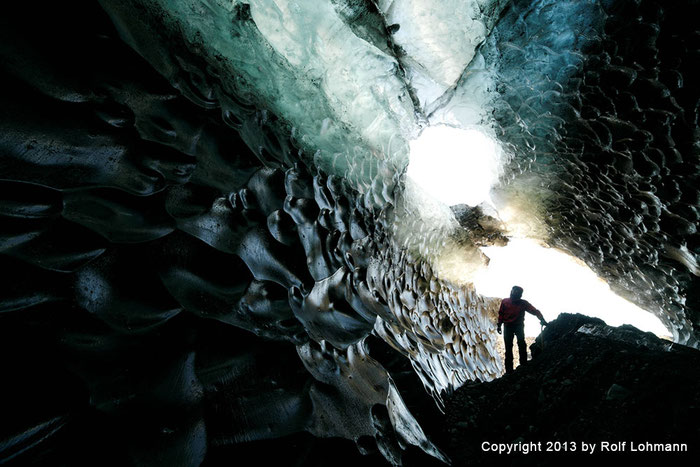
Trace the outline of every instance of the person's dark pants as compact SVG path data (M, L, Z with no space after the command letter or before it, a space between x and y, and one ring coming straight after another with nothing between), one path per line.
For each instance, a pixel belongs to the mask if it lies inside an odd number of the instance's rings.
M527 348L524 336L524 323L515 323L513 324L504 324L504 331L505 355L505 363L506 373L513 371L513 351L512 349L514 336L517 336L517 342L519 351L520 363L522 366L527 360Z

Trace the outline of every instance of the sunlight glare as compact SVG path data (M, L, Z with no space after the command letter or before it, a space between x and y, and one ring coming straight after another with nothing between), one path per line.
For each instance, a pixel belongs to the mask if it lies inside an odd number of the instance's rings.
M473 283L479 293L486 296L504 298L508 296L513 285L518 285L524 288L523 298L541 311L547 321L553 320L561 313L578 313L601 318L609 325L616 326L628 323L644 331L650 331L659 336L667 336L671 334L657 317L615 294L606 283L581 261L557 249L544 247L534 240L529 239L513 238L506 247L486 247L481 249L491 260L489 266L479 271ZM526 319L525 335L534 337L540 333L540 326L536 317L529 315Z
M492 187L498 180L501 165L502 151L498 142L481 131L474 129L461 129L443 125L426 127L418 138L410 142L410 161L407 174L411 178L432 196L448 206L463 204L475 206L487 200Z

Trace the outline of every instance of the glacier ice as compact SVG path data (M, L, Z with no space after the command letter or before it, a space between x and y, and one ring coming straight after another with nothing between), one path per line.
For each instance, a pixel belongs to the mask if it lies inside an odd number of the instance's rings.
M446 2L435 0L394 0L378 2L379 9L383 12L386 24L397 28L392 35L393 42L401 49L400 59L406 70L408 79L419 100L421 109L429 115L432 104L446 92L455 86L474 56L478 46L484 41L507 2L503 0L461 0Z
M675 341L697 345L697 91L689 85L697 78L683 23L683 11L638 1L436 1L127 0L100 3L110 17L82 24L76 11L88 4L49 6L33 15L10 15L3 23L3 68L12 83L3 93L2 219L2 265L13 273L0 302L15 339L32 342L49 363L27 357L37 368L30 381L47 380L84 399L69 401L68 407L89 407L101 421L120 416L126 426L116 458L123 463L150 458L149 443L161 447L159 454L198 463L209 452L304 432L353 440L363 453L375 449L397 463L407 442L442 457L401 400L409 393L368 350L377 341L395 352L438 403L443 392L472 379L490 380L502 372L494 350L493 315L497 301L478 295L465 279L488 260L478 247L508 242L509 228L577 255L621 292L659 315L674 331ZM504 151L490 205L450 207L434 200L406 175L410 142L427 127L438 125L479 129L499 142ZM48 440L65 419L29 406L41 420L33 427ZM332 421L352 416L346 427Z

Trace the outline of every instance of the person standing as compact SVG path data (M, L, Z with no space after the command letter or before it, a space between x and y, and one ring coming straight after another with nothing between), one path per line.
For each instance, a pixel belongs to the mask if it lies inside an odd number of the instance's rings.
M527 360L527 348L524 336L524 327L525 311L538 317L542 326L546 326L547 323L541 312L528 302L522 299L523 288L517 286L513 286L509 297L502 300L499 310L497 329L500 335L502 332L502 324L505 328L504 338L505 350L505 361L506 373L513 372L513 338L517 336L517 341L519 352L520 364L524 364Z

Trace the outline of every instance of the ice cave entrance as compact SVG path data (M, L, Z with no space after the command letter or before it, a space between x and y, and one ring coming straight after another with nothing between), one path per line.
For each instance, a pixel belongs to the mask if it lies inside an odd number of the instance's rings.
M464 129L443 125L426 127L418 137L410 142L410 160L407 173L416 183L438 200L448 206L460 204L475 206L487 200L492 186L498 181L502 152L498 142L478 129Z
M525 289L524 298L541 310L548 321L555 319L561 313L579 313L600 318L610 325L630 324L644 331L649 331L662 337L671 334L658 318L614 293L606 282L600 278L582 261L559 250L545 247L538 241L526 236L515 236L506 247L489 247L481 249L490 259L489 265L481 269L473 279L474 286L481 295L500 298L508 296L512 285L520 285ZM410 144L410 161L406 174L435 199L447 206L462 204L473 206L486 202L490 204L490 190L497 184L503 162L503 151L497 141L478 129L463 129L444 125L428 126ZM539 323L534 317L526 320L526 336L537 336L540 331Z
M540 310L548 321L555 319L561 312L578 313L601 318L608 324L614 326L630 324L644 331L649 331L659 336L670 336L670 332L656 316L640 308L614 293L606 282L597 276L585 263L557 249L544 247L536 240L524 238L513 238L506 247L487 247L482 249L490 259L488 267L481 270L474 280L474 285L479 293L486 296L499 297L507 297L511 287L516 284L525 288L524 297ZM540 333L540 327L536 317L526 317L526 335L534 337Z

